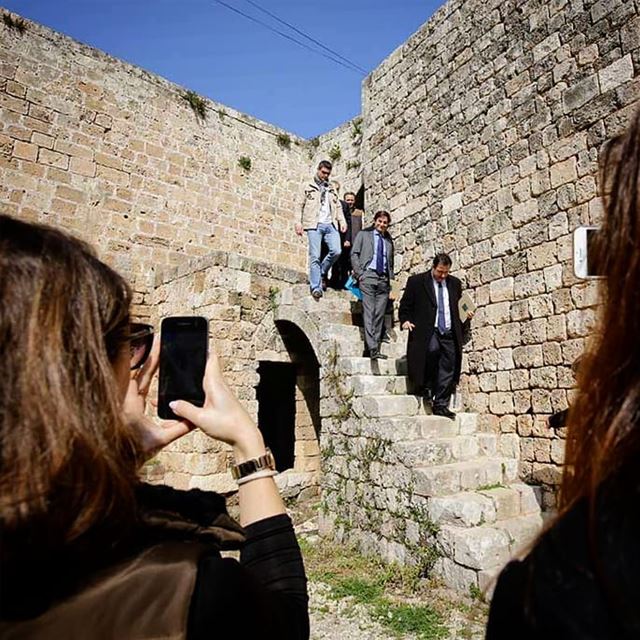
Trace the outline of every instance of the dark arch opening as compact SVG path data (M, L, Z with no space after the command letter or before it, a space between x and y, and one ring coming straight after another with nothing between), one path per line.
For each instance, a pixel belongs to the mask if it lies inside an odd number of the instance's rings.
M364 211L366 211L365 206L365 188L363 183L356 194L355 207Z
M261 361L258 368L259 382L255 392L258 402L258 423L267 444L275 455L278 472L295 467L299 470L311 471L319 467L319 450L318 446L321 422L320 417L319 363L307 337L298 326L288 321L277 321L276 325L289 355L290 362L273 362Z
M290 363L261 361L258 368L259 382L256 393L258 404L258 424L266 444L273 453L276 463L276 467L279 472L293 468L295 459L296 384L296 366Z

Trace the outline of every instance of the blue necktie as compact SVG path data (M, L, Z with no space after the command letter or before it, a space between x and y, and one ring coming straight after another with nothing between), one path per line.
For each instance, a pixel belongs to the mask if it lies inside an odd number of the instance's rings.
M378 234L378 241L376 263L376 271L379 276L384 275L384 241L382 235Z
M438 315L437 328L440 333L445 333L446 331L445 310L444 305L443 282L438 282Z

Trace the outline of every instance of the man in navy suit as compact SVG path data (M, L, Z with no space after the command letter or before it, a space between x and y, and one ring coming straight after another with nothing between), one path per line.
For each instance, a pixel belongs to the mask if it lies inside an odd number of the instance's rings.
M445 252L435 255L431 270L409 277L399 307L399 318L402 330L408 330L407 355L409 378L417 392L432 401L434 414L454 419L455 415L448 407L451 395L460 378L463 338L463 324L460 319L458 304L462 293L462 285L459 279L450 275L452 260Z

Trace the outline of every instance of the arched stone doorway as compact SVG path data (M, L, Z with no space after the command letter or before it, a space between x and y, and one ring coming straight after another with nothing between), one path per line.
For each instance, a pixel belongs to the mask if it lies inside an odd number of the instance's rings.
M286 496L293 497L318 491L320 464L320 364L307 333L302 327L310 328L304 313L299 317L276 311L257 332L255 340L258 379L256 387L256 398L258 405L258 423L267 444L273 452L280 475L278 481Z

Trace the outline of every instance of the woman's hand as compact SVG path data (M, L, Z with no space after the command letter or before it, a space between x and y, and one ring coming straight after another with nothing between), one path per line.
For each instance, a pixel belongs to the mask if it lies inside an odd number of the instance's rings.
M219 361L216 353L212 351L207 362L203 384L205 395L204 407L198 407L186 401L178 400L170 404L173 412L199 428L210 436L231 445L238 461L262 455L265 450L264 440L254 422L223 379Z
M186 421L165 420L158 423L145 414L147 397L152 379L158 367L159 361L159 340L157 335L154 339L153 348L147 361L140 370L132 371L126 395L123 404L123 409L125 420L138 434L144 459L148 459L165 446L189 432L193 427Z

